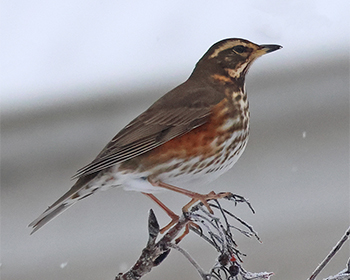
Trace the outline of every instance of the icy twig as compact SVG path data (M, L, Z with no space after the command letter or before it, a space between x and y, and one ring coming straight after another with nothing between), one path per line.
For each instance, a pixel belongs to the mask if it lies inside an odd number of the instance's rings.
M325 279L323 280L346 280L350 279L350 257L347 263L347 268L346 268L337 274L333 276L328 277Z
M317 276L341 248L345 242L349 239L350 233L350 227L349 227L343 236L338 242L336 245L330 252L326 257L319 265L315 270L312 275L308 278L308 280L312 280L316 279ZM348 277L350 272L349 270L349 267L350 265L348 261L348 266L344 273L342 274L347 273ZM347 278L339 278L339 275L338 273L338 276L331 276L334 277L338 277L338 278L327 278L328 280L333 279L338 279L336 280L345 279Z
M248 237L254 236L260 241L258 235L250 225L240 218L234 215L229 211L223 208L217 200L213 200L210 205L214 210L218 210L213 214L209 213L206 207L205 208L201 202L194 206L189 212L182 215L176 225L169 229L164 236L163 235L157 243L156 241L159 234L159 226L156 218L152 210L150 211L148 224L149 234L149 239L147 245L142 251L141 255L133 267L128 271L117 275L115 280L138 280L144 275L151 271L152 268L160 264L168 255L171 249L174 249L181 253L195 268L203 280L256 280L269 279L273 273L264 272L258 273L253 273L245 271L241 264L243 254L237 249L237 245L232 233L232 229L236 230ZM203 270L190 254L178 245L184 235L176 239L177 235L185 228L191 230L208 243L219 253L218 259L208 274ZM235 205L242 202L246 203L254 213L253 209L247 200L241 196L230 194L227 199L234 201ZM233 226L230 220L238 222L241 226Z
M172 244L171 242L170 246L178 251L187 258L188 261L195 267L202 278L203 280L207 280L208 279L208 275L205 272L199 265L186 250L182 249L181 247L176 244Z

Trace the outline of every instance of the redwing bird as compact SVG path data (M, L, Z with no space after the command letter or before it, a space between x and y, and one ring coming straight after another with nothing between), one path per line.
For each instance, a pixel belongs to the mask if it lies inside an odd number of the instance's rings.
M122 185L126 190L140 191L150 197L168 213L172 220L167 229L179 218L152 194L165 189L181 193L191 198L191 201L181 209L186 212L193 203L200 201L211 211L207 201L221 197L226 194L199 194L190 190L193 185L199 186L212 181L231 168L242 154L248 141L250 113L245 88L245 77L250 66L255 59L265 54L280 49L280 45L258 45L246 40L233 38L220 41L214 44L197 63L189 79L167 93L122 129L105 147L92 162L79 170L73 178L78 179L73 187L30 224L34 232L76 202L98 191Z

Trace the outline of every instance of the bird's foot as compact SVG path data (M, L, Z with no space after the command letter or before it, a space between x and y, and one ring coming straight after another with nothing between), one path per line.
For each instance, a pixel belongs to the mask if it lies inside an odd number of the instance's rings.
M211 193L205 194L201 194L193 192L189 195L188 193L187 195L192 198L190 202L185 205L182 209L182 210L184 213L188 212L190 207L194 204L199 201L206 207L211 214L213 214L213 211L210 206L208 202L208 201L218 199L220 199L228 196L232 194L229 192L221 192L217 194L213 191L209 192Z

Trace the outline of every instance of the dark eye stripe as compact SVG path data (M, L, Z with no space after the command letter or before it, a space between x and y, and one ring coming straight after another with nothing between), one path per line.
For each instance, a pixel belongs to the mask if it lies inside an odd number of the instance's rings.
M242 45L238 45L232 48L235 52L240 53L246 52L247 49L248 48Z

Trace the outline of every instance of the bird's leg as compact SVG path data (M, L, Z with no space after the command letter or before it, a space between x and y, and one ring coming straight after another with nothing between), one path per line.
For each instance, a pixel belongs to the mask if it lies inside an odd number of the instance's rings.
M155 202L166 212L171 219L170 223L161 229L160 232L162 234L165 232L178 222L179 218L179 216L177 215L166 206L157 198L152 194L148 193L142 193L152 199ZM200 229L200 227L195 223L191 221L187 221L189 222L186 224L185 230L182 235L175 240L176 244L178 244L189 232L189 227L192 226L198 228L196 229Z
M218 199L225 197L231 194L232 193L226 192L222 192L217 194L213 191L207 194L201 194L171 185L165 183L160 181L153 182L150 178L149 180L150 182L153 186L157 186L160 187L180 193L192 198L190 202L185 205L182 209L182 211L186 213L192 205L199 201L203 203L203 204L208 210L212 215L214 213L208 203L209 200Z
M168 224L160 230L161 235L162 234L172 227L172 226L178 222L179 218L179 216L177 215L166 206L157 198L152 194L148 193L142 193L145 195L149 197L150 198L164 210L171 219L170 223Z
M201 230L200 226L195 223L191 221L188 221L188 222L185 227L185 230L180 237L176 238L175 243L177 244L182 241L183 238L189 233L190 227L191 226L195 227L196 228L201 232Z

